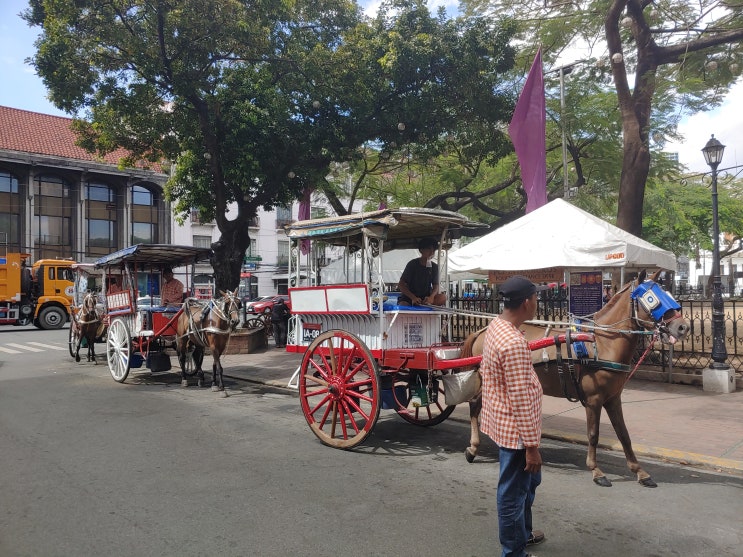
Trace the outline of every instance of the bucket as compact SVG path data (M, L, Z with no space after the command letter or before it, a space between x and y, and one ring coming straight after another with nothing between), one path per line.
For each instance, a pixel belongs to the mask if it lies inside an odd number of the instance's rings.
M171 364L169 355L164 352L150 352L147 357L147 367L153 372L158 372L169 371L171 368Z
M141 368L143 363L144 363L144 359L142 355L140 354L132 354L130 357L130 368Z

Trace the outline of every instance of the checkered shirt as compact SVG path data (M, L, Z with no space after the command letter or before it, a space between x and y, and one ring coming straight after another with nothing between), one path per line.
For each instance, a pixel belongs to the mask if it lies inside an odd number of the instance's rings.
M170 282L164 282L161 288L161 303L164 305L180 305L182 302L184 287L182 283L177 279L173 278Z
M542 422L542 404L543 390L533 367L528 344L522 332L509 322L496 317L492 321L486 332L481 368L482 380L482 396L481 431L491 437L496 444L504 448L517 449L540 446Z

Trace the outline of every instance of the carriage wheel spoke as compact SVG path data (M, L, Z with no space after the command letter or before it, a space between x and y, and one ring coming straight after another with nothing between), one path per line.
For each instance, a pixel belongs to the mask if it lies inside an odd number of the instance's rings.
M379 384L376 362L370 352L357 337L345 331L329 331L322 334L309 346L302 363L303 373L300 377L300 399L305 417L313 432L323 443L340 448L350 448L360 443L368 436L376 421L379 410Z

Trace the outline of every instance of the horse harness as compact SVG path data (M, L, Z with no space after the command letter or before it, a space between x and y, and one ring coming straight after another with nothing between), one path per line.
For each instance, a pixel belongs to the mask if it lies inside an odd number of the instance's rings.
M194 298L188 298L185 302L189 324L188 329L183 336L193 336L196 341L202 346L207 346L206 333L222 335L228 335L232 332L229 327L230 319L226 312L227 301L225 301L222 307L211 298L206 304ZM224 321L228 324L228 328L224 329L217 327L207 325L209 314L213 312L220 319ZM194 317L194 312L190 310L195 307L201 310L201 319L198 327L197 321Z
M576 371L576 365L589 371L603 369L610 371L629 373L627 380L632 376L646 356L649 350L645 351L633 368L628 364L599 359L597 346L594 339L593 348L594 357L589 357L584 341L573 341L570 334L575 330L581 330L582 319L576 319L571 325L564 337L567 354L567 358L562 358L561 343L558 335L554 336L558 376L565 398L571 402L580 402L585 408L587 400L580 384L580 373ZM653 331L622 330L614 331L623 334L633 334L652 335L654 340L662 329L668 331L668 325L674 320L682 317L678 303L655 283L649 284L643 283L635 287L632 281L633 290L630 297L632 308L632 320L638 329L645 329L647 325L652 325ZM654 318L653 322L640 318L638 314L638 305ZM568 389L569 384L573 384L577 397L571 396ZM675 310L674 315L668 319L663 318L669 310Z

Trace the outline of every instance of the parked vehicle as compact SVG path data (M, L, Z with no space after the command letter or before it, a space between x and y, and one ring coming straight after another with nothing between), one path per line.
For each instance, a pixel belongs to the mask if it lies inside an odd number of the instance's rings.
M150 307L161 307L161 300L159 296L145 296L137 298L137 307L141 308Z
M274 303L280 298L283 299L288 308L291 309L291 303L288 295L272 295L268 296L263 296L246 304L246 314L270 314L273 308Z
M69 319L73 287L73 277L71 268L74 262L70 260L42 259L29 266L31 255L26 253L0 253L0 324L25 325L32 323L39 329L57 329L62 327Z

